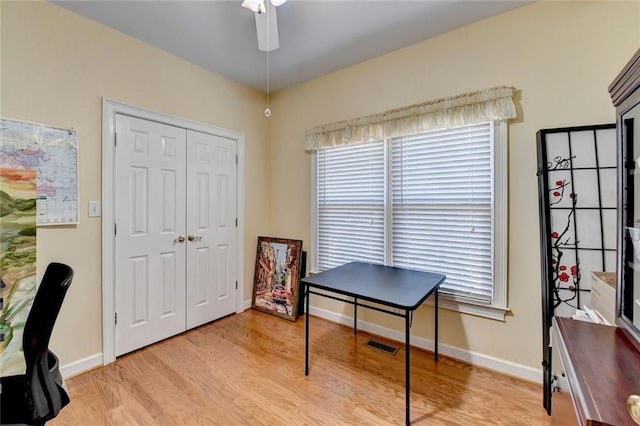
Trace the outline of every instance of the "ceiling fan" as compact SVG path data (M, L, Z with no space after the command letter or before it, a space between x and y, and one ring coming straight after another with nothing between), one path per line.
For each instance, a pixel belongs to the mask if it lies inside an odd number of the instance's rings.
M283 4L288 0L243 0L241 6L254 12L256 25L258 44L259 50L268 52L279 48L279 43L277 22L276 7Z

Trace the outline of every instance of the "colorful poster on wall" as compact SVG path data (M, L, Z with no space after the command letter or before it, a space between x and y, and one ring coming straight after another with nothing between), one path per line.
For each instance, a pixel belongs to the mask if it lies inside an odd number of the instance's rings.
M24 328L36 291L36 170L0 168L0 376L24 374L26 369L22 347L22 340Z
M78 144L76 131L74 130L15 120L0 118L0 167L26 169L33 169L37 171L37 225L62 225L78 223L78 183L77 164Z

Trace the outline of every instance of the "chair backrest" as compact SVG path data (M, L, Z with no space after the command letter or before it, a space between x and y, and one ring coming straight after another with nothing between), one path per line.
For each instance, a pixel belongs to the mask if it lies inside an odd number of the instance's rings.
M23 347L28 377L31 377L31 391L33 398L33 408L36 416L54 417L65 403L61 400L67 398L66 394L62 396L52 372L53 367L50 363L55 362L55 373L59 376L57 369L57 359L48 350L51 334L65 296L73 277L73 271L69 266L59 263L49 263L38 289L25 325L23 336Z

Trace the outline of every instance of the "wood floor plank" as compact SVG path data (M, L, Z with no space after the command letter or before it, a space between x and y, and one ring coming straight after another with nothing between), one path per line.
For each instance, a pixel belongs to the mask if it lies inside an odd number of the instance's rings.
M257 311L251 310L230 316L118 358L117 362L66 380L72 401L50 425L236 425L404 425L404 348L402 344L376 339L400 348L396 355L391 355L365 345L372 336L362 332L355 335L350 328L318 318L312 318L310 333L310 375L304 376L304 316L294 323ZM411 348L412 393L411 398L412 424L443 425L552 425L552 420L542 408L542 386L460 362L443 356L436 364L431 353Z

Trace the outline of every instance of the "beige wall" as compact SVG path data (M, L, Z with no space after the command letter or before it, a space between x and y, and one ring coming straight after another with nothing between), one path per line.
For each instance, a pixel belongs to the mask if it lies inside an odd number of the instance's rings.
M75 277L55 328L52 346L64 365L102 352L101 281L101 220L87 217L87 201L101 199L101 103L103 97L241 132L245 134L245 277L247 281L245 299L250 295L257 235L268 233L267 184L270 171L267 162L267 121L262 114L264 95L164 52L49 3L1 1L1 53L0 116L76 128L79 141L80 225L38 229L38 262L39 277L50 260L69 263L75 269Z
M441 315L441 342L540 370L541 357L541 298L535 132L543 128L609 123L615 122L614 110L606 88L640 45L640 2L545 2L535 4L483 21L285 90L273 97L272 106L274 112L270 145L271 157L272 187L282 189L271 193L272 230L275 234L303 239L308 248L310 240L310 156L304 152L304 131L311 127L383 111L389 109L499 85L515 86L518 90L519 117L509 124L509 199L508 302L512 312L503 322L445 311ZM416 335L431 338L431 308L423 307L418 311L413 331ZM400 321L363 312L364 319L378 321L387 327L401 329ZM322 307L350 315L350 310L336 304L322 303Z

